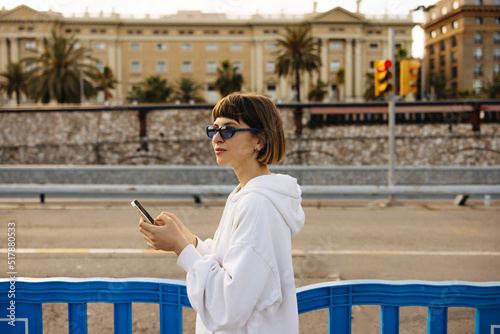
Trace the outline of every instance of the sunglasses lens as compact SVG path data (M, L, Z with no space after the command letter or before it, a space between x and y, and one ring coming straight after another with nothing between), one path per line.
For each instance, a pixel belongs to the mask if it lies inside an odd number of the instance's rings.
M234 128L233 128L229 126L224 126L220 128L220 133L222 138L225 139L230 139L234 134Z
M213 138L217 132L217 129L213 126L207 126L206 133L207 131L207 135L209 138Z

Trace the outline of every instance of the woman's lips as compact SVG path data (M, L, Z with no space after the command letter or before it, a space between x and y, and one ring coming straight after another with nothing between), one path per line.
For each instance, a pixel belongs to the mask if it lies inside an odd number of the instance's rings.
M215 154L218 154L216 155L224 153L226 150L221 148L215 148Z

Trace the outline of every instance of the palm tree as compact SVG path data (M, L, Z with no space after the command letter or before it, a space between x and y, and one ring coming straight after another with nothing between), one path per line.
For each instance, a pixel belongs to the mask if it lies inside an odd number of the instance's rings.
M97 85L96 87L104 92L105 101L107 101L114 96L111 94L111 90L114 89L114 85L118 82L114 76L113 72L109 66L104 66L103 70L101 73L100 71L96 73L95 78Z
M300 93L300 77L302 72L310 73L314 71L318 73L321 66L321 60L317 53L317 43L310 35L310 27L305 25L301 25L293 28L291 27L286 27L286 34L282 38L277 40L278 47L277 56L276 72L280 77L290 75L295 76L295 86L297 91L296 98L297 102L301 102Z
M191 78L184 77L179 79L175 93L173 99L178 101L187 103L192 101L197 102L204 102L203 98L199 97L199 93L203 86L197 83Z
M314 84L309 92L308 96L308 100L318 102L324 101L323 100L327 94L327 92L325 89L328 85L321 80L319 78L316 83L317 84Z
M46 103L53 99L60 103L77 103L82 101L81 90L87 99L95 95L95 90L92 84L94 78L95 68L90 64L92 59L90 55L90 50L83 47L76 47L78 40L74 36L64 35L58 35L53 31L50 39L46 37L43 40L43 53L37 58L29 58L37 64L29 81L29 94L36 102L40 100L44 103Z
M345 72L343 68L339 68L336 73L336 79L337 77L336 84L336 88L337 92L336 93L337 97L337 101L340 101L340 89L343 84L344 84L345 80Z
M127 98L129 101L157 103L161 103L166 102L171 93L172 89L168 84L166 79L163 79L159 76L150 76L144 81L138 84L140 85L133 88L129 93Z
M217 69L218 74L218 78L215 82L215 88L218 90L222 97L224 97L234 92L240 91L243 83L243 78L241 74L237 73L238 67L232 65L229 59L221 62L222 67Z
M20 96L21 92L26 92L26 84L30 73L25 72L22 65L19 62L15 63L9 63L5 72L0 73L0 77L2 77L6 80L0 82L0 90L5 90L10 99L13 93L17 94L16 95L16 99L18 106L20 103Z
M365 101L371 101L376 99L374 85L375 85L374 80L374 73L369 72L365 74L366 85L365 93L364 91L363 97Z

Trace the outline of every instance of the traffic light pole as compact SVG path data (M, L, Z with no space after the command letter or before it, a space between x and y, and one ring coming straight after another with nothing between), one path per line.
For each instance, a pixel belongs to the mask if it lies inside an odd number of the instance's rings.
M388 169L388 186L390 187L394 186L394 178L395 156L395 88L390 93L388 97L389 138L389 146ZM389 37L388 44L389 52L388 59L395 65L395 46L394 27L389 27ZM391 80L391 84L395 87L394 82L394 77L389 80ZM389 201L393 201L393 195L390 195Z

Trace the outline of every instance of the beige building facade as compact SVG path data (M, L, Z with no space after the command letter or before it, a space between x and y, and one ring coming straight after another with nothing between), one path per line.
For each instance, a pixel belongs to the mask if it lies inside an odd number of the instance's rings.
M239 17L216 13L203 13L199 11L181 11L172 15L147 16L142 18L124 17L114 13L95 15L67 16L51 11L41 12L22 5L10 10L2 9L0 13L0 70L4 71L9 63L33 56L35 51L41 52L41 40L53 31L64 34L74 34L82 46L90 49L98 69L108 66L112 69L119 82L113 95L115 102L124 101L132 87L151 75L160 75L174 85L181 77L190 77L203 86L203 96L207 102L216 102L220 97L214 86L220 64L227 59L239 68L244 80L243 90L263 93L275 100L285 102L295 100L292 78L279 78L275 72L277 44L276 40L284 35L287 26L306 24L310 25L313 37L318 40L318 50L322 65L318 75L302 77L301 96L306 97L311 84L319 78L328 84L328 95L324 101L362 101L367 82L366 73L373 72L374 60L389 58L388 33L390 27L394 27L396 48L405 48L411 55L412 47L412 30L415 24L409 15L401 17L369 17L360 13L354 13L338 7L326 12L314 12L298 16L277 15L269 16L257 14L245 17ZM341 68L345 74L343 83L337 83L337 72Z
M426 90L435 91L437 87L431 87L431 78L438 76L446 91L444 96L455 97L460 92L466 91L480 93L484 86L493 82L494 76L500 75L500 0L443 0L426 9L426 22L424 26L425 36L425 66L427 74Z

